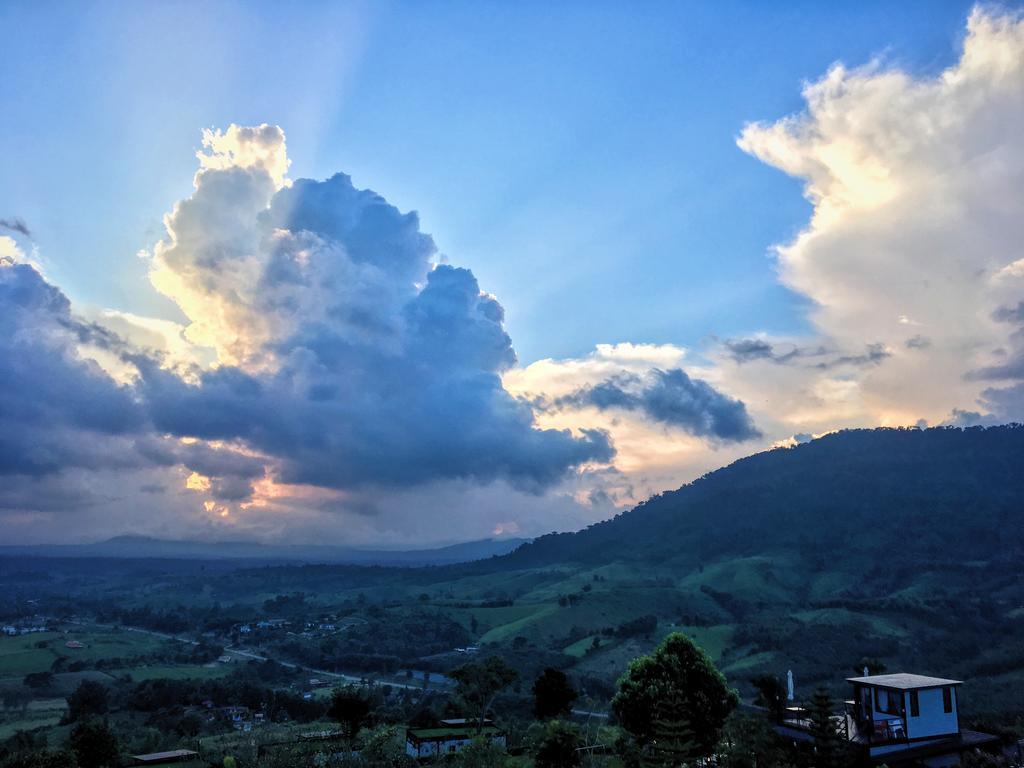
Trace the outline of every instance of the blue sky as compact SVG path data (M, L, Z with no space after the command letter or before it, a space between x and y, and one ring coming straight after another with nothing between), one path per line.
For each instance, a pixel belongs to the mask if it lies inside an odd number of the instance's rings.
M774 119L801 109L800 84L820 76L834 61L861 65L877 54L914 72L933 72L954 62L970 3L929 1L914 3L483 3L289 3L3 4L5 117L0 123L0 142L7 149L0 184L0 212L27 220L52 276L76 301L179 319L176 308L149 288L136 252L159 239L162 215L190 190L201 128L270 122L287 130L293 177L325 178L340 169L404 210L415 209L451 262L468 266L507 309L507 326L521 360L580 355L599 342L640 341L696 345L710 335L728 336L760 329L783 333L804 329L804 302L776 282L768 247L791 237L809 215L799 184L739 151L734 141L746 121Z
M755 451L789 446L841 428L989 424L1024 421L1024 8L931 0L899 3L305 2L0 3L2 54L0 220L0 522L13 541L80 540L124 533L405 546L580 528Z

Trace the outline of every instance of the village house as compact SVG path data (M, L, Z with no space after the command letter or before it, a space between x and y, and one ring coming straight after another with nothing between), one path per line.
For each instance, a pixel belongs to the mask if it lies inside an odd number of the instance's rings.
M483 721L481 729L478 734L476 721L464 719L449 719L438 722L438 727L430 728L408 728L406 736L406 754L415 758L428 758L457 753L479 736L487 740L492 744L502 749L506 748L506 734L489 719Z
M852 686L852 698L845 702L844 712L833 716L837 729L870 763L891 765L910 762L936 768L958 764L964 752L996 749L1000 740L996 736L962 728L959 719L959 691L962 681L905 673L856 676L847 680ZM790 707L777 729L782 735L805 741L810 740L808 712L800 707Z

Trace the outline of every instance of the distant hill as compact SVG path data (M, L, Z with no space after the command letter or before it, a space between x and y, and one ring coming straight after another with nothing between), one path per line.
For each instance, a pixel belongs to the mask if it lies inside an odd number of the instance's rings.
M770 450L737 461L676 490L658 495L615 518L576 533L543 535L499 561L505 567L574 562L590 564L622 560L695 566L725 558L782 553L799 555L815 566L865 571L899 567L915 561L940 562L1020 558L1024 520L1024 425L985 428L882 429L841 431L795 447Z
M1019 709L1024 673L1024 471L1024 426L964 429L883 429L843 431L794 447L767 451L738 461L671 492L661 494L611 520L576 533L543 536L505 556L469 567L503 577L519 609L514 623L490 628L485 638L505 642L519 634L531 642L561 645L566 653L580 655L572 673L579 676L612 676L660 635L673 629L684 630L710 651L731 682L748 691L752 675L796 673L799 697L824 683L837 695L848 695L841 682L867 659L880 659L888 668L963 679L971 711ZM657 632L643 641L618 639L645 616L657 618ZM558 597L557 610L541 602L548 595ZM602 649L592 653L593 638L601 638Z
M508 553L528 540L520 538L475 540L433 549L397 551L375 550L319 545L266 545L255 542L205 542L169 540L140 536L125 535L92 544L74 545L0 546L0 555L76 558L143 558L217 560L223 559L274 562L401 566L437 566L470 562Z
M366 611L378 639L402 640L428 616L458 622L478 644L513 661L526 680L544 666L564 667L584 691L605 698L629 661L672 631L685 631L709 652L731 683L750 696L753 675L795 673L798 699L824 684L837 696L849 695L843 680L873 658L890 668L964 680L965 712L1019 712L1024 669L1024 426L965 429L883 429L842 431L798 446L756 453L609 520L573 534L550 534L493 558L516 541L486 541L421 552L361 552L323 547L264 547L247 543L201 544L123 538L77 549L114 559L86 562L68 548L46 548L53 559L41 564L27 548L0 548L26 556L0 559L0 581L10 602L22 597L68 600L75 608L92 600L109 606L146 605L160 616L202 624L231 606L239 620L256 615L268 598L298 595L346 611ZM365 658L365 640L352 636L316 663L354 669L376 669L377 657ZM429 565L433 568L374 568L355 565Z

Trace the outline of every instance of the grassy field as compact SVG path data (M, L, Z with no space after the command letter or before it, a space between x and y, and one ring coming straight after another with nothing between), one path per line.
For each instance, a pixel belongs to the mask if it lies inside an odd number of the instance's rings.
M0 677L23 677L29 673L49 671L58 658L93 662L103 659L129 659L164 649L173 642L142 633L101 628L76 628L65 633L49 632L12 637L0 637ZM83 648L68 648L66 642L75 641L82 643Z
M56 657L48 645L61 636L57 633L46 632L12 637L6 636L0 637L0 677L22 676L34 672L49 670ZM36 646L43 644L42 649Z

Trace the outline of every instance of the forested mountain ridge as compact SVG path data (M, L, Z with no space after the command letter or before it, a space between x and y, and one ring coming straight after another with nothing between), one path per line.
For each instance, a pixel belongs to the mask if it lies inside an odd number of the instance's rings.
M961 560L1020 557L1022 542L1020 528L1024 520L1024 425L983 428L881 429L840 431L794 447L774 449L736 461L677 490L657 495L626 513L577 533L544 535L499 560L505 565L517 567L559 562L594 563L620 559L659 563L672 560L697 565L724 557L739 557L783 551L799 553L811 559L828 558L831 566L856 558L892 555L900 558Z

